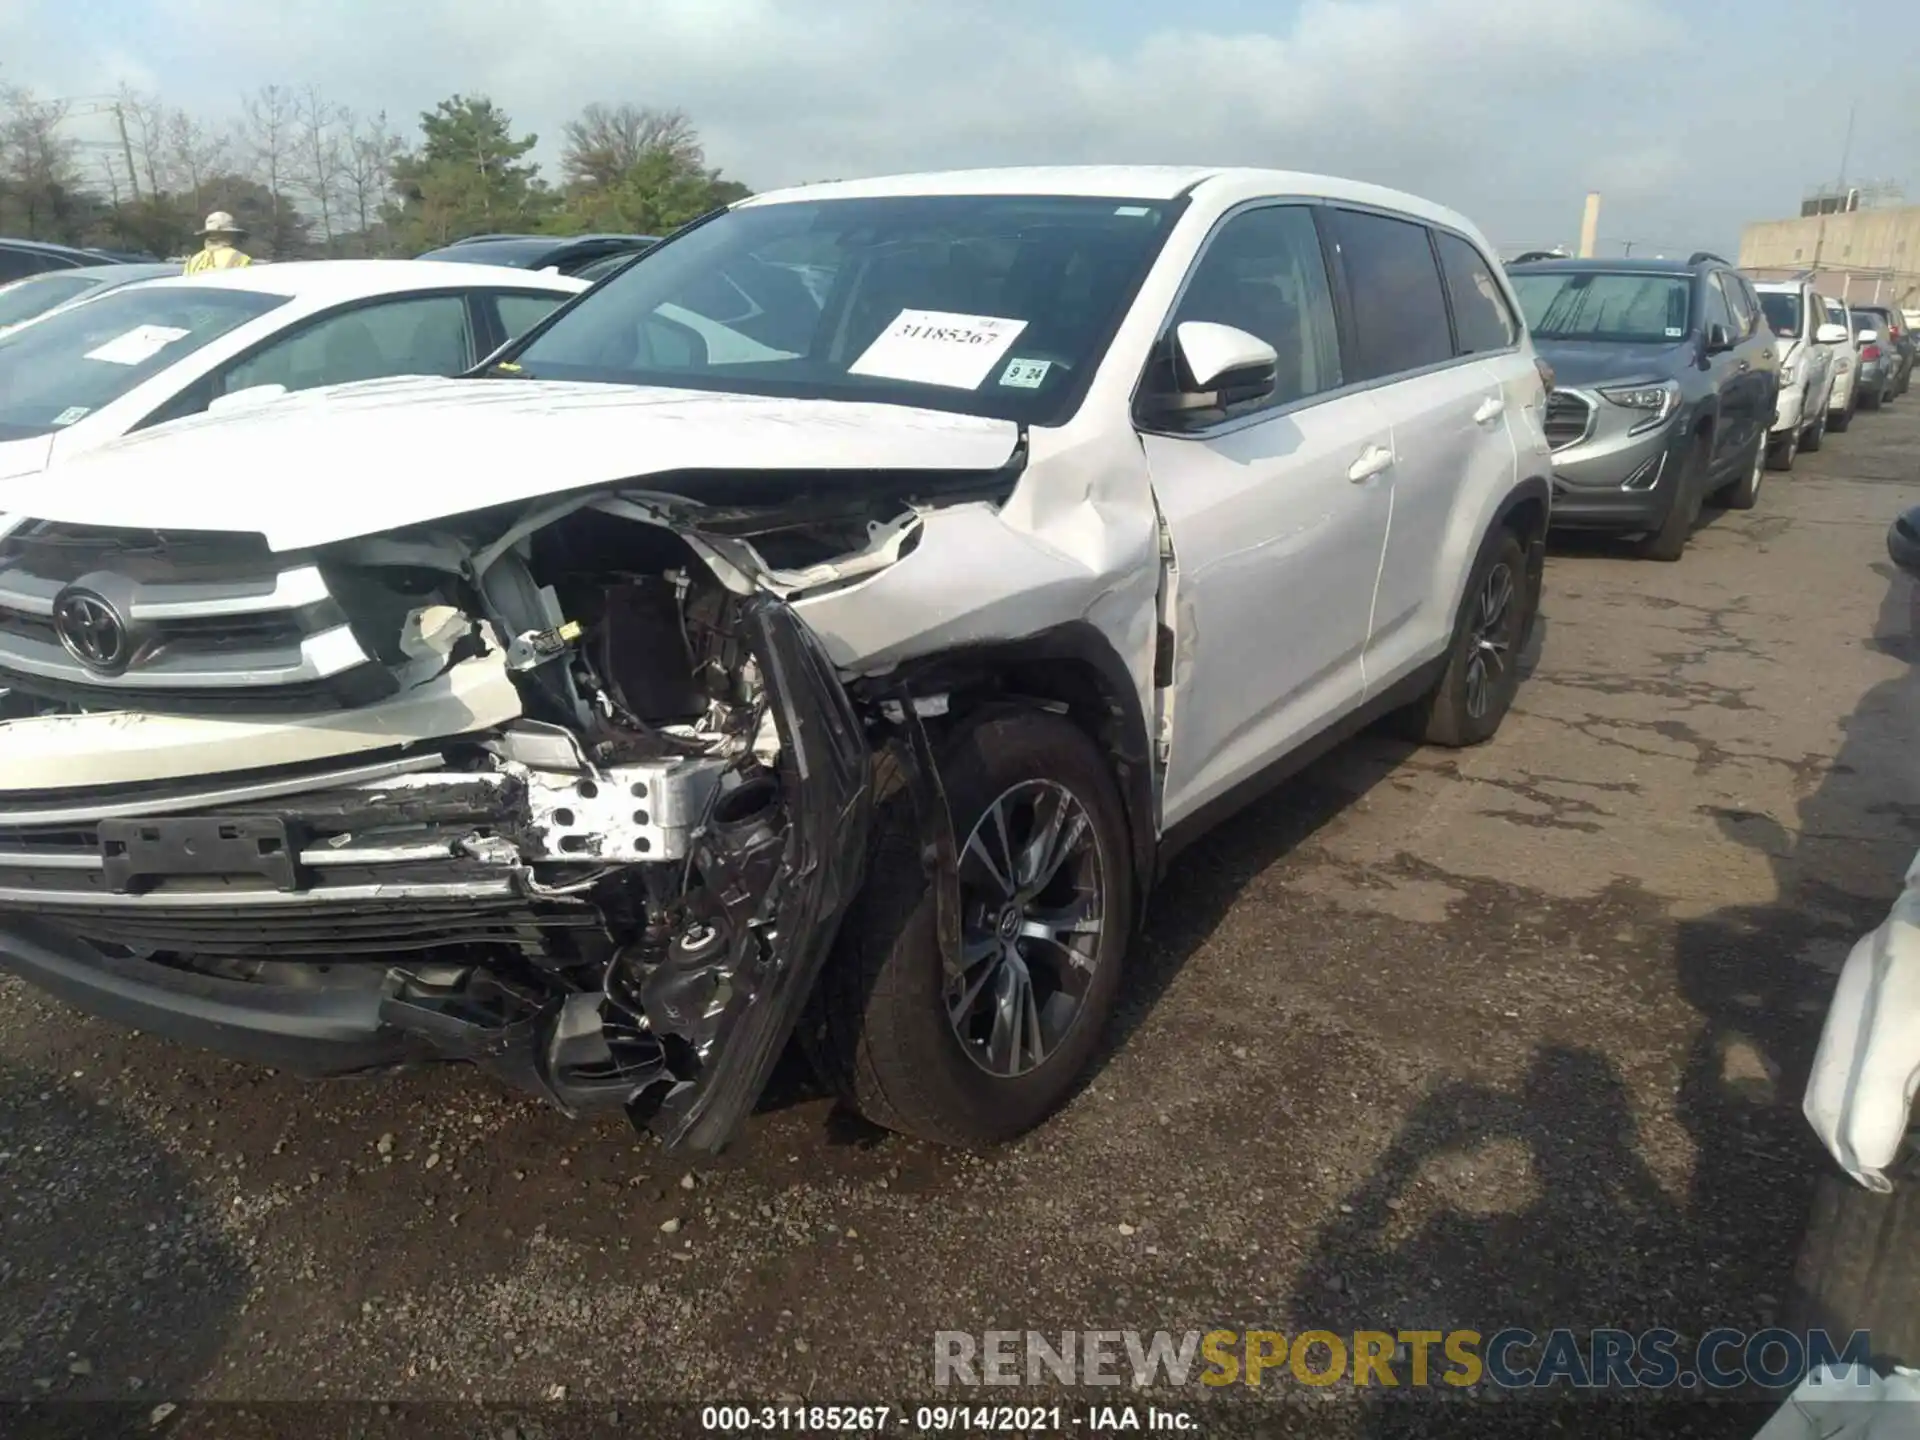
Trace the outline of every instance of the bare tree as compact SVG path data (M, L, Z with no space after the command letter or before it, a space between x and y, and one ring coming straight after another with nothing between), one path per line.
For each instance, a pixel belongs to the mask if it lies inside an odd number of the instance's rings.
M80 178L76 161L77 146L62 128L69 107L60 100L40 100L26 88L10 85L0 89L0 198L7 199L29 237L62 229L74 207Z
M295 169L298 135L298 117L294 95L283 86L266 84L243 102L244 136L254 178L266 189L270 203L270 245L276 257L280 256L293 219L287 197Z
M393 158L402 150L402 139L392 131L384 110L364 119L346 112L343 117L345 132L341 172L343 200L358 232L363 250L371 250L373 225L381 219L383 208L391 195Z
M298 177L300 189L317 211L324 242L330 251L335 237L334 216L345 167L345 142L342 131L347 119L346 110L324 99L317 86L308 84L294 102L299 139Z
M228 135L211 129L184 110L177 110L168 117L166 127L166 146L169 168L176 188L182 195L191 197L191 208L196 217L205 210L205 189L213 177L230 166L232 145Z
M624 103L613 107L595 101L564 126L563 176L568 186L576 190L609 189L644 158L659 156L672 160L677 168L696 169L704 168L704 151L693 123L683 111L655 109Z
M137 199L143 191L147 199L156 199L171 187L172 177L164 172L168 158L165 141L167 111L159 98L142 94L122 83L114 103L115 117L125 136L125 152L132 171L132 189Z

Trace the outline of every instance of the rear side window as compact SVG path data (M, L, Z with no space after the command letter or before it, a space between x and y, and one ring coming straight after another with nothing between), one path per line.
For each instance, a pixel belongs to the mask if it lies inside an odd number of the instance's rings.
M1490 264L1471 243L1449 232L1434 232L1453 314L1458 353L1472 354L1503 350L1518 340L1518 328Z
M1276 387L1270 396L1227 409L1228 416L1291 402L1339 387L1343 383L1336 321L1322 249L1310 212L1302 206L1275 206L1244 212L1228 220L1215 234L1195 268L1174 316L1175 324L1198 321L1234 326L1267 341L1276 351Z
M1425 226L1375 214L1335 209L1327 215L1350 295L1356 354L1349 358L1349 379L1365 381L1450 360L1454 353L1442 283Z

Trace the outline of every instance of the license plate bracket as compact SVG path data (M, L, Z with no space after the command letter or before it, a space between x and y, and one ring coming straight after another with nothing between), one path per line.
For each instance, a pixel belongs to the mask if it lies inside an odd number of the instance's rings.
M294 839L284 818L260 816L198 816L100 821L98 829L104 881L114 893L138 893L161 879L199 876L259 877L283 892L301 889Z

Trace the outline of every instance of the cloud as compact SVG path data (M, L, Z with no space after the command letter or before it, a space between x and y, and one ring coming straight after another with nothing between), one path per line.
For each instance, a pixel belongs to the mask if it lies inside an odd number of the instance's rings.
M1129 160L1234 163L1328 170L1415 190L1465 210L1501 241L1547 241L1571 233L1587 188L1613 189L1607 231L1701 231L1703 242L1728 243L1741 215L1766 212L1741 153L1778 166L1799 142L1764 125L1728 128L1722 106L1751 105L1760 76L1804 65L1790 27L1775 27L1773 66L1750 54L1778 0L1742 0L1749 26L1652 0L1568 0L1526 8L1474 0L1305 0L1296 6L1224 3L1188 11L1131 0L1049 6L1015 0L650 0L517 0L514 5L422 0L399 6L360 0L93 0L126 11L126 27L55 25L49 0L0 0L0 51L83 84L101 84L116 68L111 52L87 53L88 31L99 28L119 54L139 53L173 103L231 112L238 93L266 81L317 85L358 109L386 109L397 124L454 90L492 95L552 153L562 122L590 99L684 107L702 128L712 160L755 186L910 169L982 164ZM8 29L8 15L38 8L42 23Z

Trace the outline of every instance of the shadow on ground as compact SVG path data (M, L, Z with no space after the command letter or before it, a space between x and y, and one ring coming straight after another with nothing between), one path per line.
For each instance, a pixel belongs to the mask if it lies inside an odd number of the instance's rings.
M1578 1043L1541 1046L1518 1085L1445 1084L1420 1099L1376 1169L1323 1228L1295 1284L1294 1311L1333 1331L1556 1329L1676 1330L1683 1372L1691 1369L1691 1342L1716 1326L1755 1331L1783 1321L1814 1185L1831 1167L1799 1115L1799 1100L1834 975L1852 940L1879 923L1920 838L1920 792L1907 765L1920 696L1911 670L1870 690L1847 723L1843 747L1818 789L1801 803L1793 830L1742 811L1715 815L1726 834L1768 856L1778 899L1672 923L1643 895L1639 927L1669 936L1678 991L1698 1021L1673 1103L1692 1148L1691 1181L1682 1194L1664 1189L1647 1165L1629 1086L1613 1057ZM1530 1414L1539 1434L1562 1422L1585 1434L1604 1420L1654 1423L1661 1432L1752 1436L1778 1398L1716 1408L1676 1391L1606 1405L1561 1386L1546 1409L1373 1392L1366 1399L1371 1434L1485 1432L1494 1411ZM1426 1167L1482 1163L1527 1167L1531 1198L1520 1209L1427 1211L1417 1198ZM1920 628L1920 595L1905 577L1892 574L1869 646L1911 662ZM1522 1364L1540 1352L1521 1347L1510 1352Z
M51 1075L0 1065L0 1332L0 1401L178 1398L205 1375L224 1344L246 1295L248 1272L204 1195L147 1134Z

